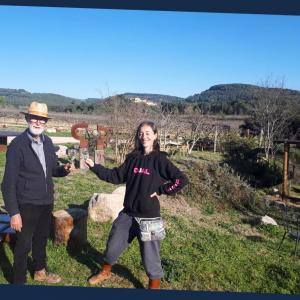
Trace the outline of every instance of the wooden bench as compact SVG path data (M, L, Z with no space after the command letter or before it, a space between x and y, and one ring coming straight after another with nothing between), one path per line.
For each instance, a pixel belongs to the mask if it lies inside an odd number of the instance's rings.
M10 227L10 218L8 214L0 214L0 242L6 241L10 241L12 236L16 234L15 230Z

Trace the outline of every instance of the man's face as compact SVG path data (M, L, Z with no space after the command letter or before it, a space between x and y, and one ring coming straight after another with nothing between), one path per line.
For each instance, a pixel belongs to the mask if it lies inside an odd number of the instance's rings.
M42 134L45 128L46 124L48 120L44 118L36 116L28 116L27 119L28 127L31 133L32 134L36 136Z

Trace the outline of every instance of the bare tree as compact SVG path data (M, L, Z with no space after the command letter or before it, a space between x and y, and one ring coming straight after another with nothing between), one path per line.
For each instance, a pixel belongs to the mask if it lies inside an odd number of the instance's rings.
M121 163L125 160L126 156L131 150L133 147L135 131L140 122L144 120L149 119L149 109L147 105L142 103L137 104L132 102L130 99L126 99L120 95L116 95L111 97L107 101L107 109L109 117L109 121L108 122L110 127L113 128L113 136L115 152L115 158L117 163Z
M174 110L173 110L167 106L160 103L158 106L158 113L153 116L153 118L157 125L159 129L159 142L162 150L166 150L167 142L168 144L167 138L169 134L174 132L174 126L176 118Z
M191 154L194 148L198 141L204 138L209 137L212 132L214 128L214 127L208 120L208 116L204 115L201 110L197 107L196 110L190 118L191 119L187 122L190 124L190 128L191 132L190 141L187 142L188 150L188 154Z
M274 157L276 150L274 143L274 139L282 138L293 115L292 109L289 104L285 96L284 89L284 80L274 82L270 79L267 79L258 87L254 93L254 97L252 113L252 119L259 124L261 132L260 135L260 144L264 147L265 157L269 162L270 155Z

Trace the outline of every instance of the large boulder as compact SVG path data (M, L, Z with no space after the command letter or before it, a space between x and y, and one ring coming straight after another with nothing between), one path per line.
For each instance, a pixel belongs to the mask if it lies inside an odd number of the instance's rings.
M89 217L94 221L104 223L102 222L114 221L117 217L119 213L123 208L123 204L124 200L126 187L124 186L119 187L110 194L108 193L94 193L90 200L88 209Z

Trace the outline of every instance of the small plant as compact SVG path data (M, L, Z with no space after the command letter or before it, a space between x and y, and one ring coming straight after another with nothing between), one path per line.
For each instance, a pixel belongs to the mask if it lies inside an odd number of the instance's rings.
M163 279L169 283L174 282L179 280L179 277L181 272L185 267L182 261L177 261L173 259L169 258L163 258L162 260L162 264L164 271L165 275Z
M213 202L205 201L203 205L203 210L202 208L203 213L207 215L211 215L214 214L215 210L215 206Z

